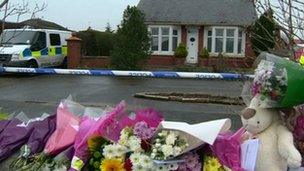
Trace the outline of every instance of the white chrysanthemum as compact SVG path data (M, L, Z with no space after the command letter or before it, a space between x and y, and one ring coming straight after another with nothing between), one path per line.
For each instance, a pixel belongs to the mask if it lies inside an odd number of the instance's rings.
M115 157L115 152L116 154L115 149L113 146L114 145L108 145L104 147L103 152L103 156L105 156L105 158L109 158L110 159Z
M163 145L161 148L163 153L165 157L166 158L170 156L173 156L174 154L174 148L170 145Z
M133 165L141 163L140 162L141 154L139 153L133 153L130 157L130 159Z
M118 144L113 144L105 146L103 150L103 156L104 154L105 158L110 158L108 159L115 158L120 158L124 157L124 156L127 151L126 147L122 146Z
M142 166L143 165L137 164L132 166L132 171L147 171L147 169Z
M182 151L182 148L180 147L174 147L174 154L172 155L176 156L180 155Z
M166 144L169 145L174 145L175 142L177 138L178 137L174 134L176 133L171 132L166 138Z
M118 142L120 143L118 144L125 145L126 145L128 141L130 135L130 131L129 128L126 128L122 130L120 134L120 137Z
M148 169L152 169L153 167L153 162L150 157L149 157L145 155L141 155L140 160L141 165L145 168Z
M123 157L127 152L127 148L126 147L119 144L118 143L115 147L116 155L118 157Z
M153 151L150 156L152 157L150 158L155 158L156 156L156 152L154 153Z
M141 140L135 136L132 136L129 138L128 145L131 151L141 151Z

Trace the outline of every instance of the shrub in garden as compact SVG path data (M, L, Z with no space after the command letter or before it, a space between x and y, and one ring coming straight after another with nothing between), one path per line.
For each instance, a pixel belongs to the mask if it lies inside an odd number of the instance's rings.
M77 32L77 36L82 39L82 53L87 56L108 56L110 55L110 51L113 50L114 37L114 33L97 31L98 30L87 29L89 30Z
M186 58L188 54L188 52L185 44L181 43L180 43L174 52L174 56L178 58Z
M209 56L209 51L204 47L205 48L201 49L200 53L200 57L204 58L208 58Z

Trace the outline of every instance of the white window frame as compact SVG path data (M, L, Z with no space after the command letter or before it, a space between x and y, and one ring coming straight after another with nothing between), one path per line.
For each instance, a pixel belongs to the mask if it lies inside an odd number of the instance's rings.
M150 25L148 28L148 29L150 33L152 28L157 28L159 29L158 34L158 51L152 51L152 55L174 55L173 46L173 40L172 42L173 37L177 37L174 35L173 34L173 30L177 30L178 32L178 36L177 34L178 40L177 44L179 44L181 41L181 30L180 26L176 26L160 25ZM167 51L162 51L162 46L161 48L162 43L162 39L163 35L162 34L162 29L160 28L169 28L169 50Z
M224 29L223 38L223 54L228 57L245 57L245 50L246 38L245 33L243 30L242 35L242 49L240 55L238 52L238 39L239 41L238 33L240 29L244 30L238 27L234 27L218 26L213 26L209 27L205 27L204 32L204 47L207 48L208 40L208 30L212 29L212 45L211 49L210 56L216 56L220 53L216 53L215 50L215 40L216 36L215 33L215 29ZM227 29L234 29L234 52L232 53L226 53L226 45L227 33Z

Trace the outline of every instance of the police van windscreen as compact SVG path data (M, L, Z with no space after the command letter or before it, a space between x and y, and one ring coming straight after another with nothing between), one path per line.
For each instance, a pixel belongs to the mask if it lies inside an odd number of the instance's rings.
M24 45L30 45L32 44L35 37L37 33L38 32L32 31L17 31L14 30L10 31L5 31L1 34L0 38L1 44L5 44Z

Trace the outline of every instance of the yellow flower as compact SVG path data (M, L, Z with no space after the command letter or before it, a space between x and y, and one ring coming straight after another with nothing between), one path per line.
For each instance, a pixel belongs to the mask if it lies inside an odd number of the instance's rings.
M103 159L100 167L101 171L125 171L124 166L124 164L121 159L104 159L104 161Z
M223 171L224 169L218 160L218 159L214 157L206 156L204 163L203 170L204 171Z

